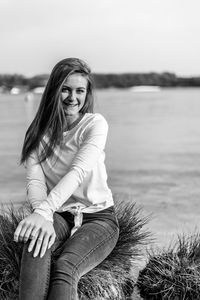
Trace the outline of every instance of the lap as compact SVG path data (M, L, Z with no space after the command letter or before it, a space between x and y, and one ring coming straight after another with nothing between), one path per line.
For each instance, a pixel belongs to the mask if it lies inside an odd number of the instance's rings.
M60 241L66 240L70 235L71 230L71 226L70 226L69 222L58 213L54 213L54 228L56 235L56 239Z
M24 264L30 267L31 261L35 267L38 261L38 266L46 265L48 267L50 261L51 253L58 249L58 255L55 262L55 266L58 262L59 268L66 270L65 269L71 266L72 272L77 271L79 277L88 272L104 260L108 256L115 246L117 242L119 234L118 226L113 221L93 220L85 223L70 237L71 228L71 224L69 224L65 218L56 213L54 215L54 226L56 233L56 240L52 248L46 251L45 255L42 259L43 263L41 265L41 258L33 258L31 254L27 252L27 243L24 245L26 246L23 252L23 259L26 263Z
M57 249L61 247L64 242L70 237L71 230L71 226L69 222L58 213L54 213L54 228L56 235L56 239L51 249L52 253L53 252Z
M75 232L73 236L69 237L62 245L62 251L58 259L58 260L64 268L66 261L70 263L75 269L79 271L79 275L81 276L86 273L97 265L105 259L110 253L113 249L116 244L119 235L119 231L118 226L111 221L110 222L101 220L94 220L84 224Z

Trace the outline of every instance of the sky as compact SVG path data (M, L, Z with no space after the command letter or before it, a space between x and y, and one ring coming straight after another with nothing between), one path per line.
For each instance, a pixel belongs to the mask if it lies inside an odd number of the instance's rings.
M93 72L108 73L141 72L172 72L182 76L200 76L200 19L199 15L200 9L200 0L194 0L63 0L0 0L0 74L7 73L17 73L29 76L39 74L50 73L54 65L60 60L67 57L79 57L86 61L91 67Z

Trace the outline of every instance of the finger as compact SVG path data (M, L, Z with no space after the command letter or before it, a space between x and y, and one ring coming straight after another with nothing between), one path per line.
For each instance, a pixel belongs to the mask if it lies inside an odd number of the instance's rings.
M30 225L24 234L23 239L23 241L26 243L27 242L30 237L30 236L32 233L35 227L31 226Z
M30 239L34 239L36 237L37 238L39 233L39 229L36 227L34 227L29 237Z
M33 256L34 257L38 256L39 253L43 242L44 237L44 233L41 231L37 239L35 248Z
M42 258L44 255L47 249L49 241L49 235L48 234L44 234L46 235L44 236L40 252L40 257Z
M51 235L49 239L48 249L50 249L54 243L56 238L56 234L55 233Z
M21 243L24 239L24 236L27 230L31 227L33 226L30 224L24 223L21 229L21 231L19 235L19 240Z
M17 227L14 233L14 241L18 242L19 240L19 235L21 231L23 224L24 223L20 222Z
M38 230L32 238L28 247L28 252L31 252L33 249L37 240L38 234L39 236L39 232Z

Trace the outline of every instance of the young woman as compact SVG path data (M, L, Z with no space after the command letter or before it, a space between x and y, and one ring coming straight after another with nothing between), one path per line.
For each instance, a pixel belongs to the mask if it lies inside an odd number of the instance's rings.
M68 58L59 62L53 69L45 90L37 113L26 134L22 151L21 162L25 164L27 175L27 196L32 208L32 213L20 222L14 234L15 242L24 242L21 264L19 298L21 300L43 299L54 300L78 300L77 285L80 277L102 262L110 253L116 244L119 233L118 223L114 211L114 205L111 191L107 185L107 176L104 162L105 156L104 149L106 141L108 128L107 122L101 114L93 113L93 87L90 69L82 60L75 58ZM50 270L51 262L51 255L59 246L60 254L55 262L53 270Z

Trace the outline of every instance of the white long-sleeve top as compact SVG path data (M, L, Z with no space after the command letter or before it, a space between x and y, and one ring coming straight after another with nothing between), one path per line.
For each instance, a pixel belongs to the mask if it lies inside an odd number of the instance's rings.
M35 152L30 155L26 162L27 176L27 196L32 206L33 210L43 216L48 220L53 221L53 213L56 211L70 211L76 215L85 212L97 212L113 205L113 199L111 191L107 184L107 175L104 162L105 158L105 154L104 150L107 137L108 125L104 117L100 114L86 113L76 126L70 130L63 133L63 140L61 145L55 148L53 156L40 163L38 161L38 157ZM40 152L48 141L48 137L46 135L41 142L39 148ZM81 223L80 218L77 222Z

